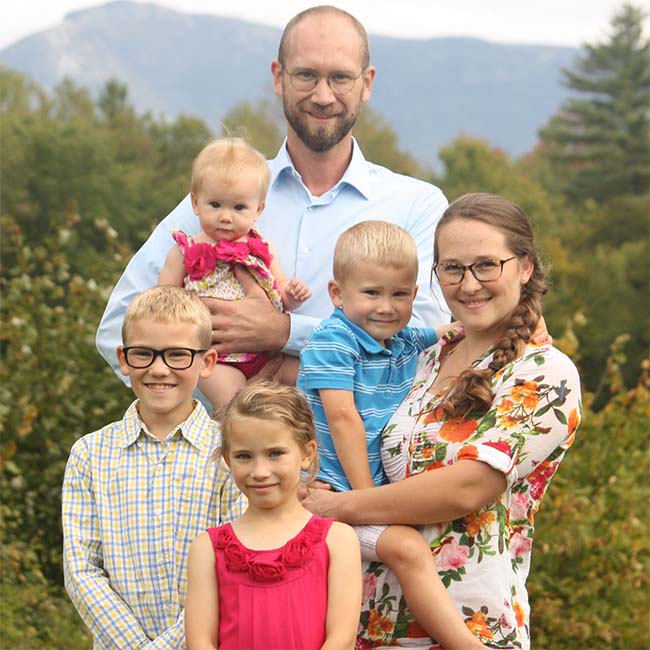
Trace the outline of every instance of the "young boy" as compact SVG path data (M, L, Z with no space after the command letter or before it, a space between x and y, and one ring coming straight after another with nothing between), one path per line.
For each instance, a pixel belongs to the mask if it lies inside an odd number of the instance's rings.
M65 586L74 604L94 636L94 648L184 648L184 603L186 587L186 559L189 545L202 530L242 515L246 505L223 463L212 458L221 441L218 427L192 395L200 378L209 376L216 363L216 353L210 349L211 326L209 313L196 295L174 287L156 287L136 296L127 309L122 331L123 344L117 350L121 371L128 376L137 399L121 419L81 438L72 447L64 477L62 510Z
M418 260L415 242L402 227L382 221L364 221L348 229L339 237L334 251L333 276L327 287L336 311L316 328L302 352L297 384L305 393L315 416L321 467L318 478L340 491L378 486L387 482L381 462L381 432L411 387L419 353L439 339L435 330L408 327L417 288ZM419 625L448 650L483 647L464 624L437 574L430 549L418 531L408 526L357 526L364 561L380 560L391 568L400 580L405 598Z

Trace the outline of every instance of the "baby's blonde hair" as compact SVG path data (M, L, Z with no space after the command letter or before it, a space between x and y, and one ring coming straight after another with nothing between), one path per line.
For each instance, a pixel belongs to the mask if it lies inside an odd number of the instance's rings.
M128 345L129 335L134 322L145 319L167 324L172 323L182 323L196 326L196 333L199 346L206 349L210 347L212 331L209 311L204 305L196 294L174 286L158 286L149 289L137 295L129 305L126 311L122 327L122 340L124 345Z
M220 138L209 142L199 153L194 160L192 168L191 189L192 194L196 194L201 189L207 169L215 171L225 183L233 182L240 178L254 175L259 178L260 200L264 199L268 190L270 176L267 162L262 154L241 138Z
M230 437L232 424L240 418L245 417L277 422L288 429L303 452L309 443L316 440L313 414L305 398L299 390L292 386L287 386L274 381L260 379L253 381L237 393L222 413L216 417L221 424L222 436L221 454L227 456L230 449ZM316 453L308 471L307 481L315 479L318 469L318 457Z
M418 272L418 254L415 241L407 231L395 224L379 220L367 220L359 223L349 228L340 235L335 246L333 264L333 277L338 282L345 282L356 270L361 263L367 263L382 266L387 266L397 269L404 269L412 273L414 282L416 281Z

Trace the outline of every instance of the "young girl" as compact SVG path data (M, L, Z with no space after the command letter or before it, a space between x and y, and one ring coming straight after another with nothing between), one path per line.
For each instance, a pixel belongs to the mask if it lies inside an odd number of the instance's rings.
M201 533L190 547L188 563L188 584L186 604L186 640L188 650L227 649L304 649L353 650L357 631L361 599L361 572L359 543L353 529L344 524L313 515L300 504L297 496L303 470L313 479L316 471L316 443L312 414L305 400L294 388L267 381L255 381L240 391L232 400L222 417L222 453L237 485L248 499L249 505L244 515L232 523Z
M192 237L178 230L171 234L178 245L172 248L160 273L158 284L179 286L196 292L202 297L236 300L244 298L244 291L234 272L237 265L245 267L264 290L271 303L280 311L292 311L311 296L309 288L296 278L288 280L275 258L274 250L253 226L263 211L269 180L268 166L263 156L241 139L227 138L210 142L196 157L192 167L191 196L193 210L199 218L202 231ZM268 353L241 352L218 356L219 364L211 376L198 384L215 409L225 406L236 392L243 387L248 379L259 372L269 359ZM299 362L294 357L285 357L275 375L294 384Z

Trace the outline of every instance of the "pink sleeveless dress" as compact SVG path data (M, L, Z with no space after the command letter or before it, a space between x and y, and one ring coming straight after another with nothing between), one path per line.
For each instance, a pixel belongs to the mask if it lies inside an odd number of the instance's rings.
M249 549L241 544L230 524L207 529L215 552L219 597L219 650L319 650L324 642L327 607L327 581L329 565L329 550L325 540L333 519L325 519L314 515L297 535L280 548L260 551Z

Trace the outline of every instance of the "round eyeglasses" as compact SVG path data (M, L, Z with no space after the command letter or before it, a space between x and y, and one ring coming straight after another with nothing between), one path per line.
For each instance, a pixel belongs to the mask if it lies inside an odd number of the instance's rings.
M315 89L321 79L326 79L328 85L333 92L340 95L348 93L352 90L356 82L362 75L363 71L356 76L343 72L335 72L328 75L320 75L313 70L305 69L298 69L291 72L283 68L283 71L289 76L292 86L297 90L301 92L309 92Z
M490 282L498 280L502 274L504 264L517 258L513 256L504 260L488 259L481 260L469 265L464 265L454 262L433 263L432 269L441 284L448 285L453 285L461 283L467 270L469 270L475 279L480 282Z
M197 354L206 352L208 349L195 349L179 347L175 348L155 349L147 347L136 346L122 348L125 358L126 363L129 367L139 369L147 368L153 364L156 358L160 356L165 364L170 368L176 370L183 370L189 368L193 363L194 359Z

